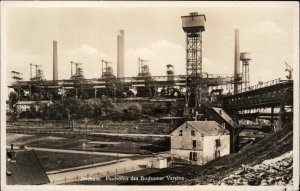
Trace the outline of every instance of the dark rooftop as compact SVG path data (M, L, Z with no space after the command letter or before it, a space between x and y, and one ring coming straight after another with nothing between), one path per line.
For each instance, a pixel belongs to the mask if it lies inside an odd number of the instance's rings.
M37 185L46 184L50 182L48 177L39 160L34 150L14 150L15 154L15 162L7 160L6 165L7 170L6 173L6 177L7 185ZM8 156L7 159L9 158Z

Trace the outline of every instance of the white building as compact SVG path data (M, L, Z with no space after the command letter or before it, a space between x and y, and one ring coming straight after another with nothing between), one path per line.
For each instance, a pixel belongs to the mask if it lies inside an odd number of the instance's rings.
M37 103L43 104L47 104L47 106L51 105L53 103L50 101L38 101L40 102L34 101L18 101L15 105L18 113L24 112L30 110L30 107L33 106L36 108L34 109L38 109L39 107Z
M176 129L171 133L171 153L173 157L189 160L198 165L202 165L218 157L226 155L230 153L230 135L228 131L218 123L214 121L187 121Z
M161 169L166 168L168 167L168 163L166 158L162 158L158 157L154 159L153 160L153 166L151 167Z

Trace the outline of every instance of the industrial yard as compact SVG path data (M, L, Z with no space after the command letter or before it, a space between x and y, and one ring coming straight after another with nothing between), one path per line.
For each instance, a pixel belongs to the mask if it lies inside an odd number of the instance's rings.
M6 180L8 185L187 185L244 186L277 186L292 187L295 182L294 163L294 114L295 110L294 87L298 78L298 68L294 62L294 51L285 57L275 55L273 49L264 49L264 62L279 59L274 65L274 73L269 74L261 60L260 45L252 40L263 33L244 30L253 25L255 19L248 24L233 24L225 18L214 16L215 12L213 8L197 9L178 8L168 17L161 19L167 22L170 20L170 28L177 34L160 33L154 30L152 37L146 25L144 30L141 23L133 19L131 23L121 19L122 14L133 17L132 12L123 8L118 17L120 21L108 18L113 23L109 26L98 14L98 9L75 9L77 32L70 31L71 24L68 24L71 12L57 8L57 17L53 18L48 16L53 14L51 9L44 13L31 11L11 22L18 23L40 14L51 22L57 22L57 34L51 35L40 46L47 44L47 48L41 49L32 54L46 54L43 64L33 57L27 56L19 69L13 62L13 56L8 55L6 114ZM161 49L152 41L156 35L163 39L162 43L165 47ZM223 27L226 36L216 37L219 33L213 31L216 26ZM266 11L266 18L271 18L273 11L284 12L287 16L291 14L275 8ZM290 48L295 37L287 34L286 49ZM224 38L223 45L210 44L213 38ZM166 14L159 9L143 8L145 12L149 10L156 11L159 16ZM91 24L93 30L87 30L83 21L88 19ZM137 10L138 14L147 21L152 17ZM102 34L94 40L91 36L96 30ZM153 47L164 53L158 62L159 52L151 51ZM88 45L89 41L97 44L95 49ZM14 25L8 22L8 31L12 30ZM137 52L133 47L137 44L142 47ZM83 50L90 52L83 56L79 52ZM9 38L20 35L15 31ZM10 11L9 16L16 15L16 11ZM286 22L286 26L293 27L292 22ZM172 44L169 54L164 52ZM140 27L134 28L134 22L139 23ZM280 26L276 16L273 22ZM160 23L148 22L155 27ZM80 48L71 43L81 43ZM23 39L12 43L20 44ZM97 60L93 65L90 58ZM142 35L135 35L134 29ZM145 32L150 38L143 38ZM21 48L27 50L24 42ZM97 25L108 25L104 28ZM34 21L42 21L36 17ZM220 24L228 22L228 26ZM30 171L34 166L36 171ZM257 68L258 64L264 69ZM42 177L35 181L35 177Z

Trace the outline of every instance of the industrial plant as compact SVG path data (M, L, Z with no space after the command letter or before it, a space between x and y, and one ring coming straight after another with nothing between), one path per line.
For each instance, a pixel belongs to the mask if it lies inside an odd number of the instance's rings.
M247 52L240 52L239 30L235 29L234 75L223 74L219 75L204 73L202 66L202 40L202 34L205 30L205 25L206 19L205 15L196 13L190 13L190 15L182 16L182 27L186 37L186 75L176 75L174 72L174 66L170 64L166 65L166 76L155 76L151 75L151 69L148 64L149 61L138 57L136 60L139 66L138 75L130 77L125 77L124 67L126 67L124 50L125 36L125 31L121 30L117 37L117 75L114 74L111 61L101 59L101 76L96 76L92 79L86 79L84 76L84 63L79 63L70 61L71 71L70 79L58 79L58 42L53 40L53 79L49 80L45 79L40 65L30 63L30 80L23 80L20 72L16 71L12 71L13 83L7 87L13 89L17 96L19 102L26 101L34 101L57 100L66 97L74 97L82 99L103 98L110 98L114 99L116 103L124 101L132 101L143 102L147 101L178 102L184 104L184 111L182 116L177 116L187 119L192 119L197 112L202 114L205 107L222 107L232 116L236 116L236 119L242 119L243 111L260 108L272 108L272 113L268 114L274 119L279 114L274 112L274 108L279 107L283 108L292 105L293 86L292 73L292 68L287 64L286 71L290 72L286 79L275 79L269 82L264 82L250 87L250 74L249 70L251 63L251 53Z
M45 79L41 66L34 63L27 63L30 70L30 80L23 79L21 71L11 71L13 82L7 86L13 91L7 102L7 111L12 117L7 120L7 133L55 136L80 140L80 146L73 146L81 154L88 151L91 155L99 156L101 152L116 152L108 156L116 156L115 163L124 165L121 170L114 169L114 175L123 174L126 178L128 171L134 171L134 167L127 169L125 157L144 156L145 160L139 161L144 168L169 169L166 173L172 174L183 165L191 165L185 169L192 170L195 165L200 166L215 164L209 162L228 157L233 153L238 154L256 141L285 129L293 123L293 80L292 76L293 68L285 62L287 75L286 79L276 79L250 86L251 75L250 71L252 59L251 52L240 50L240 29L233 29L234 39L234 53L234 63L231 63L233 74L208 74L203 67L203 50L202 43L206 39L202 36L206 29L207 15L196 12L192 12L181 17L183 31L181 35L186 37L185 51L185 75L176 75L174 66L171 62L165 65L165 75L161 76L152 75L150 66L151 58L135 57L139 72L134 76L126 76L125 71L127 65L125 58L126 30L120 30L116 38L117 52L117 70L113 71L111 60L99 58L99 68L94 68L101 71L101 76L96 76L91 79L87 79L84 74L85 64L74 60L69 62L70 70L70 79L60 79L58 75L58 65L67 63L59 63L59 54L60 42L53 40L53 79ZM51 184L67 184L73 182L80 182L78 177L73 177L62 168L64 161L58 163L61 173L49 167L47 174ZM62 104L55 108L63 112L58 118L38 120L31 116L31 120L25 119L29 116L21 114L31 111L41 111L45 114L52 112L48 109L55 103ZM71 106L75 107L75 100L81 100L85 103L102 104L99 113L90 114L96 120L88 119L88 111L97 111L96 106L83 110L85 114L81 116L72 114ZM98 141L126 141L126 149L116 143L108 143L104 146L88 146L86 138L93 144ZM101 173L92 170L87 174L102 178L112 175L107 169ZM110 118L106 107L122 108L122 117L119 111L113 111L114 118ZM49 149L70 148L61 142ZM92 158L92 164L84 163L86 169L94 166L94 160L101 160ZM68 106L64 105L64 101L72 98ZM151 184L151 181L140 181L141 184ZM82 175L77 168L67 166ZM158 176L161 171L157 170L154 177ZM39 145L30 145L29 147L39 147ZM123 154L120 148L127 150ZM176 184L171 180L167 184ZM159 184L157 180L152 184Z

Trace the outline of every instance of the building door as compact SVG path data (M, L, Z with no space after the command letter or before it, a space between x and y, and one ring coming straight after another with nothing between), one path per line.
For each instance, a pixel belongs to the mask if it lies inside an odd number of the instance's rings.
M197 161L197 152L190 152L190 160L193 161Z
M215 158L221 157L220 156L220 152L221 151L217 150L215 152Z

